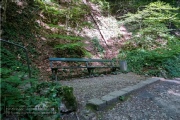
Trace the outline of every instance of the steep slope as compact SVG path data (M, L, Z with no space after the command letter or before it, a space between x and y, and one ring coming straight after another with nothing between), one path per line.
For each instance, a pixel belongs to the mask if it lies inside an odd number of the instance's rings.
M73 28L69 29L72 33L84 38L85 38L84 42L86 45L85 44L85 49L92 54L90 58L101 58L110 59L117 58L117 56L122 45L131 37L131 33L127 31L127 29L123 26L119 26L118 21L114 18L116 17L109 14L108 16L103 15L102 11L100 10L99 6L96 5L90 2L89 2L84 3L90 8L90 14L86 15L85 19L83 20L91 24L92 27L88 28L89 27L83 27L81 31L76 31L76 27L74 30ZM41 54L36 62L36 64L40 70L42 74L41 76L43 80L45 76L49 76L51 73L50 71L48 58L54 56L56 56L52 47L46 44L50 41L51 42L54 40L50 39L46 39L48 38L42 36L38 41L38 50ZM42 22L38 22L46 29L50 29L51 31L55 30L49 28L46 24L41 21ZM66 26L63 24L61 24L61 26Z
M103 16L103 14L98 6L94 4L89 2L90 3L86 3L91 9L91 13L89 17L88 15L88 20L93 24L93 28L91 29L84 28L80 35L84 37L88 37L89 39L86 41L88 45L86 48L89 51L95 55L92 57L97 58L109 58L107 59L117 58L118 52L119 54L119 49L120 49L122 44L131 37L131 33L128 32L124 26L120 26L115 18L115 16L111 16L110 14L107 16ZM96 46L98 45L92 44L93 40L94 39L98 40L103 49L104 50L100 53L97 51L96 50ZM93 53L94 50L97 53Z
M37 67L40 71L40 76L43 81L51 75L51 71L49 65L48 57L67 57L72 54L76 52L67 52L69 48L65 49L61 49L61 52L58 47L62 48L62 46L75 45L79 46L73 49L74 50L79 49L78 47L84 44L81 49L79 57L98 58L104 58L108 59L117 58L120 49L122 44L131 37L131 33L128 32L124 26L119 26L117 20L110 13L104 14L104 10L101 10L100 6L85 0L81 1L68 1L54 2L37 0L31 3L27 1L17 2L8 1L10 2L4 2L3 12L2 17L3 17L2 32L2 38L22 45L29 49L29 56L32 62L32 65ZM18 54L17 58L21 57L22 59L23 54ZM87 50L90 54L82 53ZM84 38L84 41L79 39ZM80 45L77 43L81 43ZM9 46L6 47L9 48Z

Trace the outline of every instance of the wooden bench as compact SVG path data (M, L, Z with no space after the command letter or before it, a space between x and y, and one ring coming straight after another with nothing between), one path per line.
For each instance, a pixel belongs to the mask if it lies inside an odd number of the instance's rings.
M100 59L93 59L77 58L49 58L51 70L52 70L52 73L55 78L56 82L57 80L57 73L58 69L70 69L74 68L72 69L79 68L86 68L88 71L89 75L91 75L93 70L96 68L111 68L112 71L115 71L116 69L120 69L119 63L118 61L114 60ZM59 64L56 62L73 62L78 63L74 66L62 66L54 65L54 63L55 63ZM102 63L99 65L92 65L93 62ZM84 65L82 64L83 62L84 64ZM118 64L116 63L118 62ZM78 64L79 63L81 64Z

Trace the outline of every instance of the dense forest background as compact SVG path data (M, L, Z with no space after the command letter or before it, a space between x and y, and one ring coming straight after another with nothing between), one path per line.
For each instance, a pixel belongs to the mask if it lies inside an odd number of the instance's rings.
M129 71L149 76L158 76L167 78L180 77L180 8L180 0L120 0L33 0L5 0L1 2L1 39L16 43L23 46L28 49L28 55L30 59L32 75L32 78L28 78L28 70L25 51L24 50L1 41L1 72L2 84L1 88L4 96L2 101L4 102L1 106L16 104L36 105L42 100L51 102L53 105L57 106L57 101L61 101L60 100L48 95L42 99L42 96L37 97L34 93L38 94L43 89L48 86L49 83L37 84L37 80L44 81L48 81L50 78L51 70L50 72L48 57L62 57L95 58L116 59L127 60ZM66 94L70 88L66 87L62 88L52 83L51 86L56 86L56 91L48 91L60 96ZM30 87L27 89L17 88L17 86L27 85L27 80L36 87ZM18 94L22 93L27 97L26 102L20 101L24 98ZM60 94L57 91L65 91ZM26 96L32 96L31 100ZM66 99L74 99L73 96Z

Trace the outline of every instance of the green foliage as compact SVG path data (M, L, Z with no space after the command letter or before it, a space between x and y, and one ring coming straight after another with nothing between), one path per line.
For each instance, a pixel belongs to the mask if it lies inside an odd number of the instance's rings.
M67 107L72 110L75 111L77 110L77 102L75 96L73 94L73 88L68 86L65 86L61 87L61 88L63 99Z
M146 21L159 22L167 23L172 22L176 22L177 18L178 10L178 8L175 8L169 5L168 3L157 1L158 2L153 2L148 5L145 6L143 10L138 10L136 14L129 13L124 16L125 18L125 20L121 22L124 23L131 23L136 22L140 24L143 24L138 22L142 22L145 23Z
M28 68L27 70L27 63L25 57L25 52L21 49L19 49L16 51L15 49L17 49L17 48L14 48L14 50L13 52L9 50L3 46L2 46L0 51L1 53L1 57L0 55L1 61L1 65L2 67L11 68L13 70L19 71L23 71L27 72ZM19 61L18 60L18 55L22 58L19 58ZM26 65L25 65L21 63L26 63ZM17 53L17 56L16 54Z
M163 62L163 70L164 68L167 72L170 78L171 77L180 77L180 54L179 56L175 56L166 60L167 61Z
M125 51L124 50L120 50L122 51L119 51L118 58L121 60L126 60L126 58L127 56Z
M178 20L179 13L178 12L178 8L173 7L166 3L165 2L157 1L158 2L153 2L138 10L136 14L129 13L125 15L123 21L120 22L124 24L129 28L130 31L135 31L132 37L122 48L122 50L126 52L128 63L129 69L134 72L141 74L152 75L150 76L172 77L177 77L180 75L179 68L179 58L180 48L178 47L180 43L179 39L169 33L171 30L167 27L171 24L172 24L176 27L180 26L177 20Z
M63 44L55 45L56 54L57 56L66 57L74 57L81 58L85 56L86 55L88 55L88 53L84 47L83 48L84 44L80 42L75 42L77 43L73 43Z
M50 39L47 44L53 47L55 53L58 58L58 56L65 57L79 57L90 56L90 55L84 47L83 41L82 43L83 38L78 36L74 36L73 30L71 29L76 29L77 32L81 30L84 27L91 27L91 23L85 21L85 16L89 14L90 12L90 8L84 4L79 0L72 1L68 3L69 2L63 1L65 2L60 1L56 2L52 1L51 2L47 2L40 0L35 1L42 11L42 15L46 17L41 17L41 20L46 23L49 27L54 28L56 32L48 32L45 37L50 38ZM67 32L71 34L67 36Z
M180 51L179 47L175 46L172 47L174 48L162 49L158 49L149 51L147 50L137 50L129 51L127 54L128 65L130 70L137 73L141 74L145 74L149 75L167 77L179 77L180 73L179 69L180 67L179 60ZM167 75L164 75L165 74Z
M135 13L140 6L143 6L149 3L151 1L145 0L106 0L110 3L110 7L112 14L114 14L118 16L121 16L128 13L129 12Z
M78 5L75 1L73 3L73 1L66 5L62 6L59 4L55 2L46 2L41 0L37 0L36 2L37 4L43 12L44 15L47 16L48 19L46 19L42 20L49 24L52 24L57 25L59 21L60 22L69 26L69 27L78 28L78 27L80 28L87 25L87 26L89 25L84 22L85 15L89 14L90 10L89 7L84 4L81 4L79 1Z
M27 73L27 64L22 55L21 57L15 54L17 53L14 48L14 52L8 50L7 48L11 46L4 46L4 44L1 50L1 65L2 65L0 69L1 79L1 102L1 111L2 115L1 118L9 117L25 119L40 119L38 118L44 119L50 116L54 119L58 117L59 117L59 108L61 101L62 97L66 102L66 98L63 98L64 94L62 86L57 83L49 82L44 82L40 83L34 78L29 79ZM21 110L19 112L23 113L27 112L34 112L34 114L20 114L18 115L14 113L19 111L15 110L11 110L12 114L10 115L6 115L6 108L8 108L9 107L13 107L14 109L22 107L24 107L25 111L25 112ZM40 111L36 111L32 109L31 108L38 108L36 107L40 107L45 109L49 114L49 115L45 115ZM73 93L69 92L70 93L66 92L66 95L73 97ZM33 75L36 73L33 70L35 69L31 68ZM70 101L76 103L75 98L74 96L74 99ZM69 106L70 106L70 108L73 103L72 102ZM55 109L53 110L55 111L51 111L51 108ZM50 115L50 112L53 114L54 115ZM30 111L26 109L30 108ZM76 106L72 106L74 109L75 107ZM70 87L68 88L72 91Z
M125 100L125 96L120 96L119 99L120 101L124 101Z
M38 30L36 23L34 22L36 18L36 15L34 11L38 9L32 5L34 3L30 4L29 1L26 7L25 5L22 11L22 8L15 3L16 2L9 1L5 4L4 8L6 8L4 11L5 16L3 17L2 26L3 31L2 36L2 38L8 39L20 42L21 41L25 40L30 43L33 44L34 37L33 33L36 31L37 34Z
M56 38L70 41L79 41L84 40L84 38L77 36L61 35L57 34L53 34L46 36L49 38Z
M132 29L130 30L132 31L136 31L133 36L131 40L127 43L127 47L129 47L129 49L136 49L140 48L143 49L147 49L149 50L158 48L165 47L166 43L170 36L169 33L170 30L166 27L170 24L174 24L177 28L179 26L178 17L178 8L175 8L166 3L158 1L159 2L150 3L148 6L147 4L143 10L138 10L136 14L129 13L124 16L126 18L120 23L131 27L127 27Z
M55 34L51 34L53 35L48 35L49 38L59 39L61 40L53 40L47 43L48 44L54 48L56 56L59 57L57 56L64 57L76 57L80 58L85 56L90 57L91 55L85 48L84 49L85 45L83 42L84 38L77 36L61 35Z
M99 41L100 40L96 37L95 36L92 40L92 42L95 47L95 48L97 51L102 53L104 49L103 48L100 44Z
M73 49L79 47L83 45L80 41L79 43L72 43L61 45L63 44L57 45L56 44L55 49L63 49L61 50L69 49Z
M110 10L110 3L106 0L92 0L90 1L98 5L99 5L103 13L104 12L105 14L106 10L108 13Z
M25 111L18 111L20 112L34 112L34 114L24 114L16 115L15 112L18 112L17 110L11 111L13 116L17 118L26 119L31 119L29 118L38 119L40 116L42 120L43 119L50 116L50 111L54 116L55 114L54 119L60 116L59 112L60 114L59 107L62 99L65 102L69 108L73 108L71 109L76 111L77 105L76 99L73 94L73 90L71 87L61 86L60 84L52 82L42 82L38 83L36 79L29 79L23 80L23 76L19 76L20 72L21 71L14 71L10 69L5 68L1 68L0 70L1 74L1 103L1 110L2 116L0 117L4 118L7 117L6 114L6 108L11 107L15 109L22 107L24 107ZM30 108L37 108L39 107L45 109L49 114L45 115L40 111L36 111ZM51 109L55 109L52 112ZM30 111L27 110L29 107Z

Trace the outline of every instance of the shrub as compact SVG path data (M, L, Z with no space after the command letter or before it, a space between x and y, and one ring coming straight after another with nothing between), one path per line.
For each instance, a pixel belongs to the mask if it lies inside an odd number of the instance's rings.
M167 26L170 24L174 24L177 28L179 26L178 19L178 8L175 8L164 2L158 1L157 2L153 2L143 8L139 10L134 14L130 13L124 16L124 21L121 21L124 25L131 26L129 27L131 31L135 31L133 36L131 40L127 41L127 42L122 48L122 50L126 52L129 68L134 72L141 74L145 74L154 76L171 77L176 77L180 75L179 70L179 59L180 47L179 49L180 42L178 38L169 34L170 28L169 30Z
M75 57L80 58L85 56L87 51L86 51L84 47L83 49L83 44L81 43L68 43L70 44L65 44L55 45L55 50L56 50L55 52L57 57Z
M73 89L70 87L65 86L61 86L60 84L52 82L44 82L38 83L36 79L29 79L23 80L22 77L24 76L20 76L19 72L16 71L16 75L13 75L13 71L9 69L5 68L1 68L0 70L1 74L1 93L2 97L1 102L1 118L12 117L13 117L13 119L17 118L26 119L37 119L41 117L41 119L45 119L47 117L53 117L53 119L58 118L60 115L60 109L59 109L62 99L67 104L68 108L72 108L70 109L75 110L77 109L77 104L76 99L73 94ZM26 112L34 113L32 114L22 114ZM38 110L38 108L44 109L45 111ZM20 111L16 110L21 108L23 108L23 110L18 110ZM23 113L21 114L16 114L16 112ZM46 110L47 114L43 114ZM14 110L13 110L9 108L14 108ZM11 111L11 114L7 113ZM35 110L33 109L37 109L37 111Z
M163 69L167 71L168 75L168 77L180 77L180 54L179 56L175 56L166 60L167 61L163 62Z
M170 49L172 50L167 49L151 50L152 51L144 50L136 50L127 52L127 55L128 65L131 71L135 72L139 74L144 74L151 75L155 76L178 77L180 76L180 71L179 71L180 66L179 62L180 60L179 56L180 50L178 47L174 46L175 47ZM166 74L167 75L162 75L162 74Z
M124 18L120 23L125 25L129 27L127 28L131 28L130 31L135 31L133 36L131 40L129 40L126 46L127 49L127 47L131 49L131 50L141 48L139 49L143 49L152 50L158 48L166 47L168 41L167 41L170 35L169 34L170 29L168 29L167 25L173 24L177 27L179 26L178 17L178 8L173 7L168 4L164 2L156 1L158 2L153 2L148 5L145 6L142 10L138 10L136 14L129 13L124 16Z

